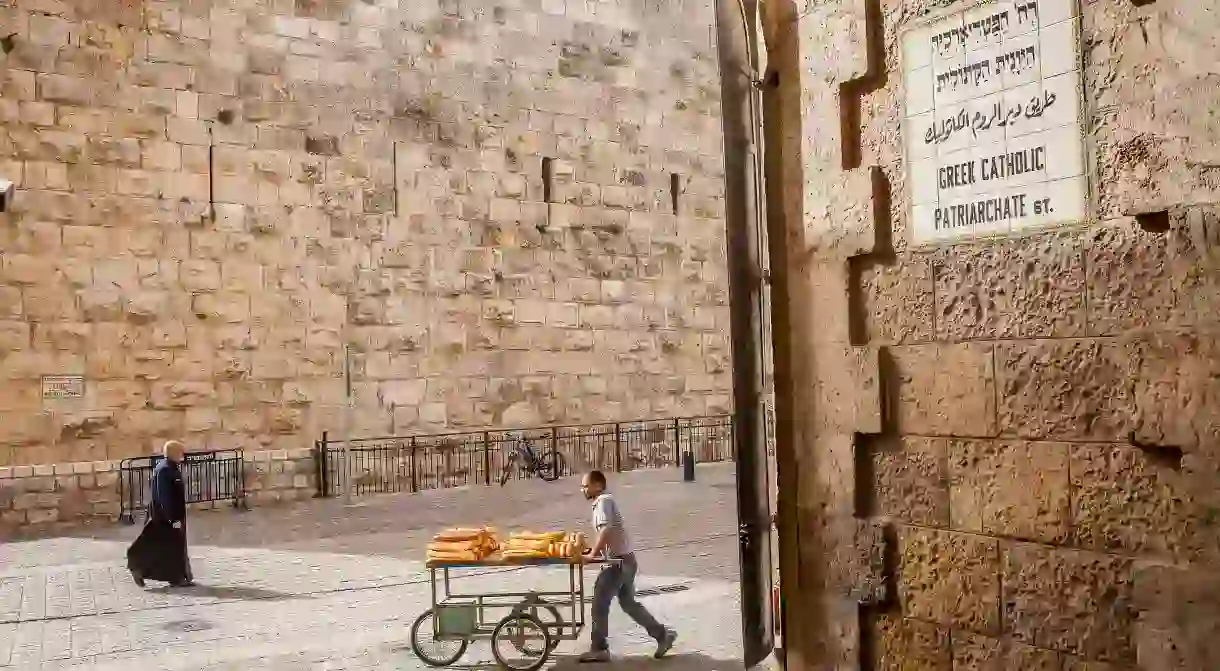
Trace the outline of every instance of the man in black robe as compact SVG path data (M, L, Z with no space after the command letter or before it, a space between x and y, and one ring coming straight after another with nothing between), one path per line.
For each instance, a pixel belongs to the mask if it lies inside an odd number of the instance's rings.
M177 441L168 441L163 449L164 458L160 460L154 469L150 489L150 500L147 522L139 537L128 550L128 566L137 585L144 586L146 579L167 582L174 586L191 586L193 582L187 548L186 525L186 494L180 466L185 454L185 446Z

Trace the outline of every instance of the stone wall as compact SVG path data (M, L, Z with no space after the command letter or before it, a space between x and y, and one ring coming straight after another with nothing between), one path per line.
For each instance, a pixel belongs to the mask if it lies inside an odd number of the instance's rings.
M25 531L75 527L85 524L112 524L120 516L120 460L109 461L66 463L51 465L0 467L0 536L20 530ZM246 456L243 474L246 506L260 506L309 498L317 493L317 472L312 449L265 451ZM192 510L222 509L232 506L231 500L191 505Z
M105 460L151 452L163 439L183 436L192 448L297 449L342 426L344 345L350 345L355 410L350 430L362 435L718 413L729 404L719 93L708 0L168 0L164 1L0 0L0 176L19 184L14 209L0 218L0 466ZM39 378L46 375L83 375L84 398L45 401Z
M782 459L794 469L782 483L787 587L790 669L1148 671L1215 669L1220 662L1216 586L1220 584L1220 342L1220 124L1219 15L1212 4L1180 0L1081 2L1086 142L1095 213L1080 227L1007 238L916 248L910 236L908 166L904 159L900 31L933 12L965 8L965 0L766 2L770 60L779 77L767 103L780 155L769 161L770 182L783 185L776 227L787 239L777 295L788 311L778 361L793 383L780 410ZM856 603L862 587L880 580L887 586Z

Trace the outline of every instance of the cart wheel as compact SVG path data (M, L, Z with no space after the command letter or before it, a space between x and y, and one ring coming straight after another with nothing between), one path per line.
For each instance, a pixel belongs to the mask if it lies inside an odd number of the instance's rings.
M469 644L469 640L437 640L435 636L434 611L430 608L417 618L411 628L411 646L415 655L427 665L435 667L445 667L454 663L464 655Z
M567 627L560 626L563 620L559 610L554 606L540 599L540 600L522 605L517 612L524 612L538 619L547 629L551 636L550 651L558 646Z
M523 613L511 614L499 622L493 632L491 640L493 656L502 667L519 671L534 671L541 668L548 660L554 646L547 628L534 616Z

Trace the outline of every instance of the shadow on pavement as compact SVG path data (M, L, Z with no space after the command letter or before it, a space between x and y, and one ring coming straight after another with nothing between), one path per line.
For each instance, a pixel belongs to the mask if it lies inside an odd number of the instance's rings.
M599 664L580 664L576 656L557 656L555 663L547 667L553 671L568 671L605 669L617 671L634 670L697 671L741 671L745 667L740 661L718 660L699 653L674 653L660 660L655 659L649 655L615 656L611 663Z
M168 586L151 588L146 591L154 593L165 593L222 600L267 600L274 601L298 598L302 596L278 591L251 587L231 586L209 586L197 584L189 587L172 587Z
M674 653L661 660L655 659L649 655L638 655L616 656L610 663L590 664L583 664L578 661L577 655L556 655L553 660L543 667L548 671L595 671L600 670L612 671L744 671L744 666L740 661L718 660L699 653ZM480 662L472 664L455 664L447 668L459 671L500 671L504 668L493 662Z

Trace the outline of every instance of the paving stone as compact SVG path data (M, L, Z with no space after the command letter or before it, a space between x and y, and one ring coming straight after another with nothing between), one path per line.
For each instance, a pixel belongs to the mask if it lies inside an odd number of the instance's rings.
M330 500L273 511L199 513L191 519L192 561L199 587L177 590L155 586L136 588L123 566L124 551L137 529L102 530L86 536L24 541L0 546L0 602L10 614L0 619L0 661L23 671L159 669L189 671L265 668L275 671L427 669L409 650L409 626L430 604L429 574L419 560L432 533L439 527L486 522L500 528L587 528L590 504L578 495L573 477L553 483L517 482L503 488L474 487L360 499L351 507ZM680 585L687 589L641 597L657 617L681 632L671 669L740 669L741 644L732 468L703 466L696 484L682 483L678 469L611 475L611 483L630 522L641 563L640 588ZM567 569L480 569L455 578L454 585L464 591L567 590ZM625 660L609 668L632 669L650 654L654 644L616 609L611 616L611 645ZM568 669L587 640L562 643L550 668ZM491 662L490 648L476 643L465 661L481 664ZM589 595L597 568L585 569Z

